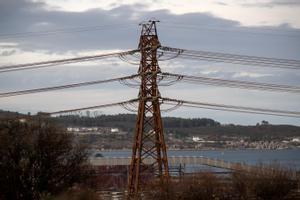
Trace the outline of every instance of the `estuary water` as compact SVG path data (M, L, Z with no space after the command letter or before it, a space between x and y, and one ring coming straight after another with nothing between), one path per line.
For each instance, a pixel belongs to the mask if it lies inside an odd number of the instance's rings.
M200 156L212 158L221 159L226 161L237 162L241 162L253 165L264 163L268 164L272 163L276 163L286 167L295 169L300 170L300 149L293 149L271 150L244 149L246 150L172 150L168 151L168 156ZM131 157L131 150L113 150L111 151L97 151L97 153L101 153L105 157Z
M296 170L299 172L300 170L300 149L293 149L271 150L265 150L247 149L245 150L172 150L168 151L168 156L200 156L212 158L221 159L226 161L237 162L242 162L247 164L254 165L262 163L269 164L276 163L282 166ZM95 150L91 156L101 153L105 157L131 157L131 150L121 150L101 151ZM226 172L229 170L215 168L206 166L185 166L183 170L186 173L192 173L202 171ZM116 193L109 191L104 191L105 195L100 196L104 199L114 199L118 200L120 199L124 199L124 193Z

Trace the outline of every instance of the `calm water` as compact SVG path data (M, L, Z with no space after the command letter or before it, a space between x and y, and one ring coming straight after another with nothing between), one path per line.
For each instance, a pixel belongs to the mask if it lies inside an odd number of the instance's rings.
M275 162L279 163L284 166L295 169L300 170L300 149L286 149L282 150L206 150L200 151L184 150L168 151L168 156L201 156L220 159L233 162L243 162L249 164L270 163ZM93 153L101 153L105 157L131 157L131 150L124 150L122 151L98 151ZM196 172L200 170L219 171L219 172L226 171L221 169L212 168L205 166L186 166L184 172ZM124 195L122 193L117 195L113 195L112 193L108 193L108 195L102 196L104 200L105 199L124 199Z
M168 151L168 156L201 156L220 159L227 161L236 162L243 162L249 164L269 163L276 162L288 167L300 169L300 149L286 149L282 150L205 150L201 151L187 150L180 150ZM118 151L99 151L105 157L127 157L131 156L131 150L122 150Z

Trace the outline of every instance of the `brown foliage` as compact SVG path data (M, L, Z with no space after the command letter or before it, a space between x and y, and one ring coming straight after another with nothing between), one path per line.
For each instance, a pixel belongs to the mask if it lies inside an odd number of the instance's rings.
M94 191L90 189L86 188L71 188L71 189L56 196L55 197L47 196L42 197L42 200L100 200L100 198L98 194Z
M291 171L290 171L278 166L273 165L271 166L258 166L249 171L241 170L235 172L230 176L217 176L211 173L200 173L184 177L178 180L174 179L167 184L166 183L152 182L145 190L146 199L173 200L241 200L248 200L252 199L263 200L281 200L286 199L293 189L297 189L297 182L293 178Z
M153 180L151 182L149 179L149 182L143 190L143 194L145 195L145 199L148 200L149 199L163 200L176 199L175 188L175 183L171 181L166 182L162 182Z
M248 172L237 172L233 173L232 180L234 189L238 194L241 199L248 199L252 196L258 199L267 200L280 200L285 198L291 191L297 187L297 183L295 179L293 179L292 172L291 170L288 170L274 163L270 165L261 165L254 168Z
M210 173L203 173L205 174L200 174L192 177L183 181L182 186L183 192L180 194L178 199L198 199L207 200L214 199L218 196L221 189L222 185L215 175L214 175Z
M213 199L223 200L232 199L227 187L225 183L220 179L211 173L201 173L191 176L185 177L181 180L176 180L170 181L167 185L166 183L162 184L158 183L154 184L150 184L146 193L146 199L176 200L215 200Z

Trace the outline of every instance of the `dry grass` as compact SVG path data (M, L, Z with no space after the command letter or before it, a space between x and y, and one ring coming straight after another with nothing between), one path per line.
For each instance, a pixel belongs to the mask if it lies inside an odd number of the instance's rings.
M260 165L250 171L246 172L242 170L233 173L229 177L219 176L209 173L201 173L191 176L187 176L179 180L172 179L167 185L166 183L152 182L145 189L145 199L172 200L235 200L251 200L255 199L260 200L285 200L297 187L297 182L294 178L291 170L287 170L279 166L275 165L264 166ZM295 199L300 199L300 197L296 195Z

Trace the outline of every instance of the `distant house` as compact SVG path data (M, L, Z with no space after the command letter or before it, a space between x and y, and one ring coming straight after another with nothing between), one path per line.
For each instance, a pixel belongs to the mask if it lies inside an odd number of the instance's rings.
M294 138L293 137L292 142L295 142L300 143L300 138Z
M204 139L196 136L193 136L192 139L194 142L204 142Z
M21 118L20 120L19 118L19 122L24 123L27 121L25 118Z
M110 132L111 130L111 133L119 133L120 132L118 128L111 128Z
M90 132L97 131L98 131L98 127L89 127L85 129L87 130L86 131Z
M67 130L69 132L78 132L81 130L79 128L75 127L68 127Z

